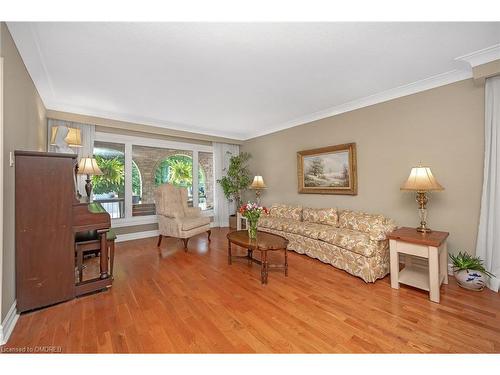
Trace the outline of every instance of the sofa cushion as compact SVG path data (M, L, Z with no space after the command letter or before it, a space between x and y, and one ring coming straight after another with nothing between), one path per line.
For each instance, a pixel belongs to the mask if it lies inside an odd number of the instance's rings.
M260 227L277 230L289 233L295 234L314 239L318 239L320 232L331 228L331 226L320 224L306 222L302 222L294 220L286 219L275 218L268 216L264 216L260 218L258 225Z
M369 234L371 239L375 241L378 241L387 239L387 234L393 231L397 226L393 220L383 217L385 216L345 210L339 213L339 227L363 232Z
M364 212L360 212L348 210L342 210L339 214L339 228L349 229L357 231L366 233L370 233L375 227L383 225L385 219L383 215L369 214Z
M337 208L318 208L320 209L312 208L303 208L302 215L303 221L312 223L323 224L331 226L337 226L338 222Z
M267 215L265 216L261 216L258 223L258 227L262 227L276 230L285 231L287 231L283 228L288 228L290 224L297 223L301 223L295 220L285 219L273 217Z
M314 239L319 239L320 233L331 229L330 225L321 224L305 222L295 222L295 225L290 225L290 232L296 234L309 238Z
M264 215L259 218L258 223L258 227L262 227L271 229L275 229L281 226L280 221L280 219L273 217L269 215Z
M380 246L379 242L371 240L369 234L344 228L334 228L330 227L330 229L319 232L319 239L323 241L356 253L368 257L373 256Z
M210 217L201 216L199 217L187 217L182 219L182 230L187 231L209 224L210 224Z
M302 219L302 206L292 206L280 204L273 204L270 209L270 216L275 218L288 219L299 221L303 220Z

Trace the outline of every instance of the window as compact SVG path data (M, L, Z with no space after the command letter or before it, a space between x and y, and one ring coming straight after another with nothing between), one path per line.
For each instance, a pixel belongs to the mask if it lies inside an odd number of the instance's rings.
M124 200L125 202L125 146L121 144L95 141L94 144L94 156L100 169L104 175L92 176L93 194L93 200L101 202L102 206L111 216L111 218L121 218L125 217Z
M140 176L140 190L139 187L139 181L135 182L136 187L132 187L133 192L132 201L132 216L155 215L154 194L155 190L158 185L168 182L176 186L188 189L188 204L192 206L193 202L192 190L193 188L193 152L191 151L161 148L157 147L142 146L132 145L132 160L137 169L136 175ZM131 175L134 181L134 168Z
M213 159L212 146L170 141L116 134L96 132L94 147L94 154L105 175L93 177L94 191L94 199L101 202L114 220L113 225L118 226L136 225L157 222L154 195L156 187L160 184L168 182L188 190L188 206L198 206L205 211L205 215L211 215L214 204L214 192Z
M198 156L199 166L199 207L203 210L212 210L214 207L214 183L213 158L213 152L199 152Z
M187 188L189 200L192 204L193 194L192 190L193 184L193 165L192 154L191 152L187 152L172 150L166 150L167 153L172 155L158 161L155 173L155 187L165 183L169 183L181 188Z

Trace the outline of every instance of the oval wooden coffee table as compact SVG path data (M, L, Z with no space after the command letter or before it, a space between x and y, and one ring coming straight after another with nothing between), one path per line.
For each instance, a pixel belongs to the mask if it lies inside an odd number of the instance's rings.
M261 284L267 284L268 280L268 274L269 268L275 268L284 269L285 276L289 276L288 275L287 246L289 242L287 239L281 236L265 232L259 231L258 230L256 239L250 239L247 230L233 231L227 235L228 243L228 264L231 265L233 258L244 258L248 260L249 264L253 262L261 265ZM285 255L284 264L269 264L267 258L267 251L278 251L283 250ZM237 245L247 249L247 256L233 256L231 252L231 245L233 244ZM261 260L253 258L253 250L261 251Z

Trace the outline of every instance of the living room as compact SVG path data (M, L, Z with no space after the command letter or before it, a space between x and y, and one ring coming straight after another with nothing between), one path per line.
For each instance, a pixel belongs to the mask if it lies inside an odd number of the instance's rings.
M252 15L192 19L164 20L128 16L108 22L85 15L83 20L63 12L59 18L22 17L23 8L0 22L1 144L0 176L2 215L0 270L0 353L171 354L228 354L278 354L276 363L298 360L297 366L315 363L314 355L303 362L291 354L491 354L491 366L498 364L500 349L500 261L498 192L500 108L500 25L488 3L483 16L442 18L408 17L346 19L259 17ZM448 356L424 356L437 362L450 360Z

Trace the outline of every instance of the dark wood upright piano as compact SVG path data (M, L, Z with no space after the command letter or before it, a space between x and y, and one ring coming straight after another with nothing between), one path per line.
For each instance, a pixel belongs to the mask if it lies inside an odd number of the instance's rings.
M109 269L106 241L106 236L111 226L110 215L97 203L87 203L77 200L74 179L74 168L76 164L76 155L26 151L15 151L15 178L16 294L18 311L22 312L47 306L71 299L78 295L100 288L110 287L112 282ZM75 233L94 231L101 241L100 273L96 279L76 285L75 262Z

